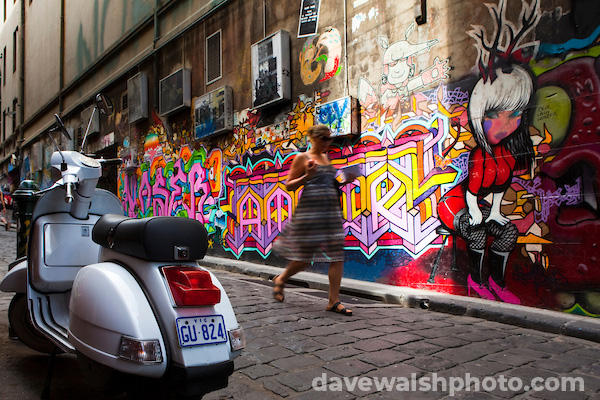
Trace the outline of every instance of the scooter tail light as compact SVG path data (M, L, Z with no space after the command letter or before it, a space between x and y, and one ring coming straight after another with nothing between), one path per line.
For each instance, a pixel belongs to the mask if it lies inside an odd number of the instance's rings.
M209 272L189 266L170 266L161 268L167 281L174 301L177 306L195 306L214 305L219 303L221 299L221 292L219 288L214 285Z

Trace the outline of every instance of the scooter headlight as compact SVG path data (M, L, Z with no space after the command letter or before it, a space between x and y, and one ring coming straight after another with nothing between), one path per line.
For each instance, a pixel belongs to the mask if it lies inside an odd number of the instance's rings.
M140 340L125 336L122 336L119 351L119 357L131 361L142 364L161 363L163 359L160 343L158 340Z

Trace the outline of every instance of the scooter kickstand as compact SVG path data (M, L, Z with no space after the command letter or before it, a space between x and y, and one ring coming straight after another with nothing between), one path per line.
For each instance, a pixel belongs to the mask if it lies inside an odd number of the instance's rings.
M43 392L42 391L41 400L45 400L49 399L50 391L50 387L52 376L55 360L56 355L59 351L58 347L54 347L50 355L46 379Z

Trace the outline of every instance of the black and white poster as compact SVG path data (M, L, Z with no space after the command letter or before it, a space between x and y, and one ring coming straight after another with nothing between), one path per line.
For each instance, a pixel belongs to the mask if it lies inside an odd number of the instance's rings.
M315 35L317 33L318 25L319 10L320 0L302 0L300 12L299 26L298 33L298 37L303 37Z

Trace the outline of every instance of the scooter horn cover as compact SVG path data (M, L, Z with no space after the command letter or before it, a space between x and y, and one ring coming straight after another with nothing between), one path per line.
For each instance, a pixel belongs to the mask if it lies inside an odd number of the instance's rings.
M95 243L121 253L146 260L159 261L176 261L197 260L203 258L206 253L208 245L208 236L203 224L196 220L182 217L161 216L138 219L112 214L104 214L95 225L92 232L92 239Z

